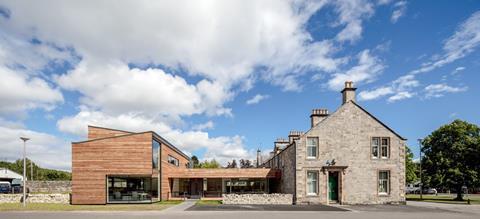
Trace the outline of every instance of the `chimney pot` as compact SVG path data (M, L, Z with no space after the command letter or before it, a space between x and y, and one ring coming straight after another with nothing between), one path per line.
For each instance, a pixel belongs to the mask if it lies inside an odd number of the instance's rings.
M342 95L342 104L344 104L349 101L355 101L355 92L356 88L353 86L353 82L351 81L347 81L346 80L344 89L341 91Z
M311 127L314 127L316 125L328 116L328 110L326 109L313 109L312 112L311 117L310 115L311 121Z

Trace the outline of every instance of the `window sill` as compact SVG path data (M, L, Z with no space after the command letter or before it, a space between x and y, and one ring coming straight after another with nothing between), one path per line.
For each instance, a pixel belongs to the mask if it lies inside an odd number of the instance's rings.
M317 159L317 157L306 157L307 160L313 160Z
M307 197L318 197L318 194L314 193L310 193L305 196Z
M378 193L378 196L381 197L390 197L390 194L384 193Z

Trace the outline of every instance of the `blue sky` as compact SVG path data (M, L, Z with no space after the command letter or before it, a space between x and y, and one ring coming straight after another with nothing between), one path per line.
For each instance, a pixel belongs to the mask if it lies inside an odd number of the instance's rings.
M215 158L223 162L233 159L253 158L258 147L265 153L271 150L276 137L286 137L290 130L308 130L311 108L326 108L332 113L341 103L340 91L345 80L353 80L357 89L357 102L408 140L408 145L419 155L416 139L424 137L442 125L459 118L479 125L478 97L479 89L480 2L476 1L413 1L255 1L157 2L129 1L121 2L103 1L95 3L51 1L37 3L0 0L0 137L2 152L0 159L13 160L21 156L19 136L25 135L31 137L29 157L44 166L68 170L70 166L70 142L85 139L87 124L137 131L154 130L188 153L207 159Z

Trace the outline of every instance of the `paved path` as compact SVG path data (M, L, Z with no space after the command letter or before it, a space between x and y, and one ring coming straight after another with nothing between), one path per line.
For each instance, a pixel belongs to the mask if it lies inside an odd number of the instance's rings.
M348 208L353 211L183 211L196 202L194 201L188 201L164 211L135 211L123 212L119 211L111 212L51 212L0 212L0 219L62 219L66 218L73 219L135 219L139 218L146 219L180 219L190 217L198 219L222 219L226 218L231 219L289 219L293 218L298 219L312 219L333 218L346 219L350 218L361 219L390 219L431 218L440 219L463 218L480 218L479 205L458 205L434 203L416 202L409 202L405 205L398 206L392 205L342 206L342 208Z
M164 210L164 212L179 212L184 211L189 208L195 205L195 203L199 200L186 200L180 204L173 206Z

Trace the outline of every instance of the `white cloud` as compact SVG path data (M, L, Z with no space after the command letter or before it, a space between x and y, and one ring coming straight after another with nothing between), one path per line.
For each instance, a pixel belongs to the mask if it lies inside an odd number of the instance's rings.
M357 65L344 72L340 73L335 73L332 77L328 82L328 87L333 90L339 90L343 88L345 81L352 81L356 83L368 83L372 82L381 74L385 67L385 66L380 59L376 57L371 55L369 50L364 50L357 55L358 62Z
M359 95L360 100L372 100L380 98L389 95L393 95L388 98L388 102L393 102L404 99L410 98L414 96L414 93L409 92L410 88L411 89L419 86L419 82L415 79L414 75L405 75L401 77L390 83L390 85L377 88L369 91L367 90L360 92Z
M445 93L454 93L463 92L468 90L468 87L465 86L461 87L452 87L446 84L431 84L424 88L425 93L426 91L425 97L428 98L441 97L445 95Z
M251 98L250 99L246 101L246 104L250 105L259 103L261 101L269 98L269 95L256 94L256 95Z
M39 42L32 43L31 41L23 39L21 35L17 35L2 31L0 34L0 63L3 67L12 69L16 71L20 71L32 75L42 74L41 70L48 69L52 65L61 65L70 62L75 62L77 59L70 50L63 48L61 49L52 44Z
M211 121L207 121L206 123L198 124L193 126L192 129L193 130L197 131L201 131L206 129L210 129L214 128L214 123Z
M466 69L465 67L462 66L455 68L454 72L453 70L451 74L453 75L457 74L462 71Z
M371 100L379 98L394 93L393 89L390 87L381 87L371 91L363 91L358 94L359 100Z
M423 63L421 68L414 70L409 74L415 74L428 72L445 65L453 62L459 59L464 57L474 51L476 47L480 46L480 11L472 14L467 20L460 24L455 33L444 42L443 49L444 54L439 56L434 56L434 61L430 62Z
M394 10L391 16L391 19L390 19L392 23L396 23L400 17L401 17L406 13L407 7L407 2L405 1L399 1L394 4Z
M401 91L395 94L396 95L391 96L388 98L388 102L393 102L405 99L408 99L414 96L416 94L406 91Z
M328 71L336 68L336 60L332 58L330 48L323 49L326 43L314 42L305 28L310 16L324 6L327 1L248 1L225 1L192 2L164 1L160 2L142 1L124 1L115 3L115 7L109 2L69 2L61 1L33 2L28 3L19 1L3 3L12 13L11 17L1 24L4 30L19 33L25 36L35 36L46 42L52 42L62 47L71 47L82 57L102 63L117 60L127 63L161 65L177 69L181 68L191 75L199 75L213 81L218 82L228 89L236 85L241 85L245 80L250 79L256 67L265 67L264 75L258 78L270 79L273 84L282 85L282 79L293 80L306 69ZM350 23L349 14L342 13L341 23ZM299 89L299 85L290 81L286 90ZM360 15L354 14L357 22Z
M188 154L190 154L194 151L200 149L205 149L204 159L209 159L214 158L223 163L234 158L236 159L243 158L251 158L253 153L249 152L243 142L243 137L238 135L230 136L226 136L210 137L208 133L200 130L188 131L184 131L173 128L164 122L153 119L150 116L138 115L131 113L122 114L115 116L111 116L102 112L89 109L83 106L81 110L77 115L63 118L57 122L57 126L60 131L84 137L87 135L87 125L94 125L124 130L141 132L142 131L154 131Z
M419 82L415 78L417 74L429 72L466 56L474 51L480 44L480 12L475 12L465 21L458 26L454 34L445 41L443 47L443 54L431 56L434 61L423 63L421 67L410 72L389 83L387 86L383 86L376 89L384 89L384 87L389 87L396 92L393 96L388 97L388 101L390 102L413 97L417 92L411 91L415 88L419 86ZM444 84L439 84L435 85L428 85L428 90L425 89L427 98L444 96L442 95L446 92L458 92L465 91L468 87L460 87L458 88L450 87ZM359 94L361 95L365 95L376 92L376 90L364 91ZM372 99L379 98L387 95L371 95ZM465 69L462 67L457 67L454 74Z
M42 167L66 170L70 170L71 166L71 151L70 143L49 134L34 131L21 128L12 128L0 126L0 141L2 143L0 159L3 160L13 161L18 159L23 158L23 142L19 138L24 136L29 138L32 140L27 141L26 152L27 150L27 157L31 159L36 163Z
M374 5L370 1L360 0L338 0L333 2L339 15L338 23L335 26L342 25L346 26L337 34L336 39L341 42L347 41L354 42L360 39L363 29L362 25L363 19L368 19L373 15L374 11Z
M78 91L85 96L81 97L81 102L91 107L98 108L107 113L114 115L126 112L149 115L155 117L165 117L171 119L177 119L181 116L207 113L213 115L230 114L230 109L224 108L222 104L231 98L230 93L217 82L212 82L205 79L194 85L187 83L182 77L166 73L160 69L150 69L143 70L135 68L131 69L126 65L119 62L97 66L92 66L86 61L82 61L74 70L57 78L59 85L65 89Z
M10 69L0 65L0 115L6 115L13 116L11 115L23 116L27 110L36 109L40 108L46 110L51 110L58 104L63 102L63 96L59 89L53 87L44 80L35 76L31 76L21 72L16 72Z

